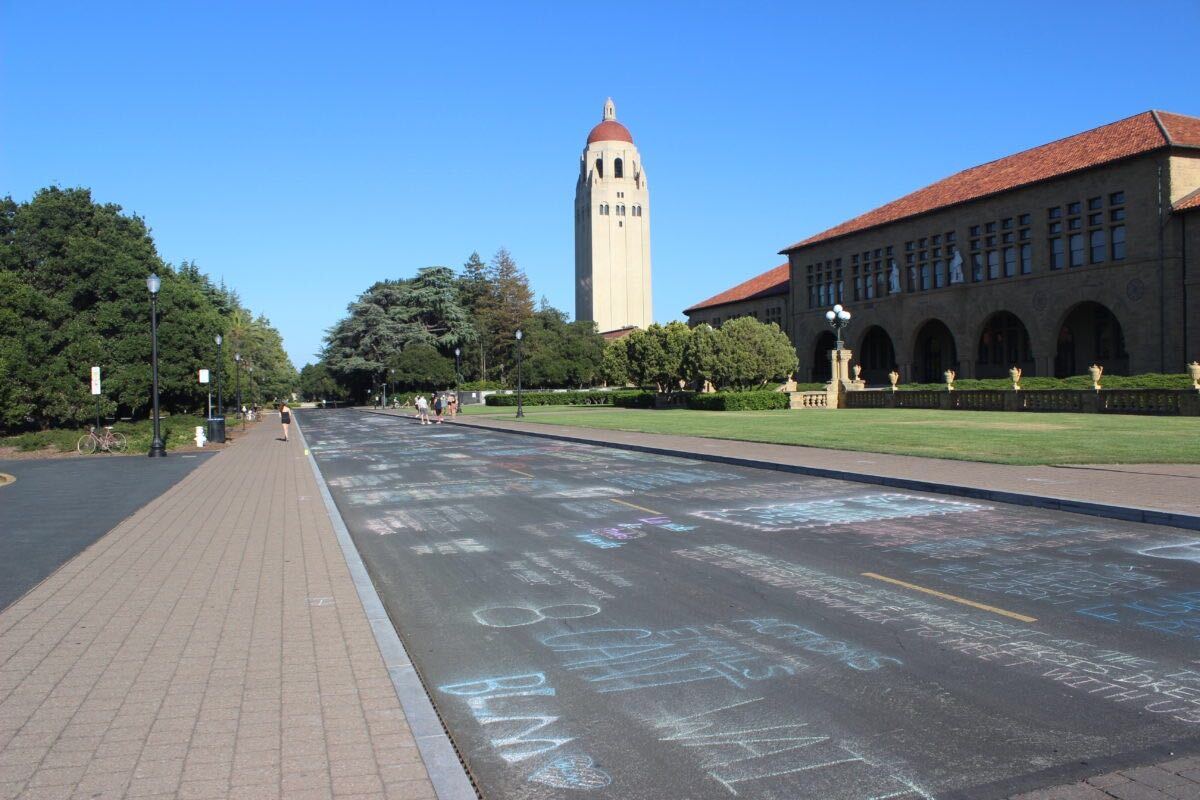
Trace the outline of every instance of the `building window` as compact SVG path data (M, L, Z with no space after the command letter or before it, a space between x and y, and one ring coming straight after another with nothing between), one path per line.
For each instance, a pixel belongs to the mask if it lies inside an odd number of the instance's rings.
M1061 269L1064 265L1064 251L1063 242L1060 237L1054 237L1049 240L1049 245L1050 261L1049 265L1051 270L1056 270Z
M1097 226L1103 224L1103 214L1099 212L1089 214L1088 221L1089 226Z
M1123 191L1119 191L1111 194L1110 193L1109 200L1110 205L1125 205L1125 196Z
M1102 197L1095 197L1088 200L1088 207L1089 211L1094 211L1102 208Z
M1026 228L1027 229L1021 229L1018 233L1018 239L1021 241L1028 241L1031 237L1031 233L1030 229Z
M1080 214L1081 210L1081 204L1078 202L1073 202L1068 204L1067 209L1069 215L1076 215Z
M1032 270L1032 247L1029 243L1021 245L1020 249L1021 255L1021 274L1031 274Z
M999 267L999 253L995 250L989 250L987 253L988 279L995 279L1000 276Z
M1106 238L1103 230L1095 230L1090 233L1090 261L1094 264L1104 262L1106 257Z
M980 234L980 225L974 225L969 227L969 235L972 237L978 237Z
M923 263L920 267L920 286L921 290L929 290L931 287L931 280L930 267L928 263Z
M1062 226L1061 222L1055 222L1050 224L1048 228L1048 232L1052 235L1056 235L1062 233Z
M1126 244L1125 225L1114 226L1111 230L1111 251L1113 260L1124 260L1126 256Z
M1053 207L1048 209L1048 213L1047 215L1048 219L1053 220L1060 219L1062 215L1062 211L1061 207Z
M933 262L933 268L934 284L935 288L941 288L946 285L943 261L938 260Z
M1069 238L1070 259L1069 264L1071 267L1082 266L1084 263L1084 253L1083 236L1080 234L1072 234Z
M597 158L595 162L595 170L598 177L603 178L603 161L601 158Z
M1068 221L1068 230L1079 230L1082 226L1082 222L1080 218L1073 218Z
M601 204L599 207L599 213L602 215L609 215L609 208L608 204Z
M1016 273L1016 255L1015 248L1006 246L1003 250L1004 272L1005 277L1013 277Z
M1125 209L1121 208L1110 210L1110 220L1113 222L1117 222L1124 221L1126 216L1125 213Z
M1023 226L1027 226L1031 224L1031 216L1028 212L1019 216L1019 225Z
M971 254L972 274L972 280L976 282L980 282L984 280L984 271L982 254L978 253Z
M782 313L780 307L772 307L766 309L764 313L765 322L769 324L774 323L781 326Z
M614 178L623 178L623 160L620 158L616 158L614 162Z
M1001 226L1002 230L1008 230L1012 229L1013 225L1013 218L1006 218L1001 221Z

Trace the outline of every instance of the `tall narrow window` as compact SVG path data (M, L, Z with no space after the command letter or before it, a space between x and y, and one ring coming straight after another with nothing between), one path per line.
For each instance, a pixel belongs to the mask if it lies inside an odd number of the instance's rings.
M1111 251L1113 260L1123 260L1126 256L1126 235L1125 226L1114 226L1111 230L1111 242L1112 246Z
M984 280L984 273L983 258L981 253L975 253L971 255L972 271L972 281L979 282Z
M995 279L1000 277L999 254L997 250L989 250L987 253L988 279Z
M943 261L939 260L933 261L934 287L937 288L941 288L945 286L945 273Z
M1093 264L1105 262L1106 257L1106 238L1103 230L1095 230L1090 233L1090 259Z
M595 169L597 177L603 178L603 162L602 158L597 158L595 162Z
M616 158L614 162L614 178L623 178L623 160L620 158Z
M1054 237L1049 240L1050 261L1049 266L1051 270L1055 270L1062 269L1064 265L1064 249L1063 242L1061 237Z
M1016 273L1016 255L1015 248L1011 247L1004 247L1003 251L1004 273L1005 277L1013 277Z
M1020 251L1021 253L1021 274L1031 274L1032 270L1032 245L1027 243L1021 245Z
M1070 259L1069 264L1072 267L1082 266L1084 263L1084 251L1083 238L1082 234L1072 234L1069 238Z

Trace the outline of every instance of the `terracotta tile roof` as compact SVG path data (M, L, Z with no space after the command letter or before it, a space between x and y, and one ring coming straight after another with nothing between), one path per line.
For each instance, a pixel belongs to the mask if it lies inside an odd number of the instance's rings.
M1182 198L1175 203L1172 208L1176 212L1200 208L1200 187Z
M684 311L685 314L701 309L768 296L787 293L790 279L789 264L784 263L734 287L694 305Z
M862 215L789 246L781 253L960 203L980 198L1168 146L1200 147L1200 118L1159 111L1147 111L1125 119L965 170Z
M623 338L629 335L633 332L638 329L637 326L628 326L604 332L601 333L602 338L607 342Z

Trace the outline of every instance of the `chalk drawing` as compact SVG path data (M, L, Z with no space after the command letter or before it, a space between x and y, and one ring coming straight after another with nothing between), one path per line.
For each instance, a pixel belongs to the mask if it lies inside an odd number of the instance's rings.
M545 606L521 605L491 606L474 611L473 616L479 624L496 628L520 627L534 624L547 620L564 620L586 618L600 613L601 607L590 604L558 604Z
M440 686L439 691L451 695L464 698L472 715L491 737L490 744L507 763L512 764L552 751L573 740L573 737L554 733L560 717L543 712L549 707L544 698L556 696L556 690L547 684L545 673L538 672L504 676L488 677L478 680Z
M1164 673L1155 661L1081 641L1070 640L970 612L958 610L892 590L833 575L731 545L713 545L673 551L678 555L727 569L777 587L789 589L805 600L886 626L891 626L940 648L1007 669L1033 674L1067 687L1084 696L1116 703L1131 703L1147 711L1188 725L1200 724L1200 687Z
M564 668L576 673L602 693L630 691L702 681L718 681L742 688L753 682L793 674L794 668L786 664L768 663L761 653L695 627L659 631L637 628L607 628L545 636L540 640L543 645L562 656Z
M367 530L381 536L391 535L399 533L419 533L428 531L442 533L454 533L468 529L477 530L480 526L491 522L492 518L486 511L473 505L464 503L419 507L414 506L406 509L389 509L367 520L363 524Z
M1166 593L1140 597L1136 602L1112 603L1076 609L1077 613L1109 622L1121 624L1133 624L1142 628L1187 638L1200 639L1200 591Z
M863 647L839 640L835 640L809 628L772 618L736 619L735 623L747 625L756 632L790 644L808 652L830 656L854 670L861 671L873 671L890 664L900 665L904 663L900 659L880 654Z
M560 757L528 776L528 780L555 788L591 790L604 788L612 782L611 776L595 766L594 758L584 755Z
M489 548L472 538L465 538L450 541L415 545L410 548L414 553L421 555L449 555L488 552Z
M693 512L694 516L766 532L774 532L826 527L890 519L921 517L982 511L989 507L971 503L890 493L844 498L732 509Z
M1088 564L1036 555L991 558L973 563L946 564L915 570L917 574L934 576L944 583L969 586L977 590L1021 597L1052 604L1074 603L1083 598L1105 598L1160 587L1165 581L1128 566L1113 564Z
M813 729L808 722L795 721L794 715L771 725L770 711L758 706L764 699L760 697L711 708L683 716L656 719L652 722L662 735L660 741L687 748L706 774L735 796L742 791L754 792L749 796L792 797L802 790L805 795L829 794L833 787L852 787L856 797L866 800L933 800L931 795L891 767L881 765L852 749L841 739Z
M1137 552L1141 555L1156 558L1191 561L1200 564L1200 540L1185 543L1170 545L1164 545L1146 548Z
M559 579L585 592L593 598L604 600L616 599L614 595L597 586L571 570L556 564L544 554L532 552L527 552L522 554L525 559Z
M618 588L627 588L633 586L632 582L627 579L617 570L597 564L574 550L563 548L553 548L549 550L550 555L566 562L576 569L590 574Z

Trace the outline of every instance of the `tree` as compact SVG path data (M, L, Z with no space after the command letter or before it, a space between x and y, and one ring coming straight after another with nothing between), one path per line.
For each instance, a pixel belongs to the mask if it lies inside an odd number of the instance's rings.
M720 338L717 331L705 322L694 328L684 344L682 359L682 372L684 380L698 390L703 390L706 383L716 384L716 376L719 366L718 342Z
M299 391L303 399L311 401L317 401L329 399L342 399L347 396L345 389L336 382L330 373L327 366L321 363L307 364L299 371Z
M714 382L723 389L743 390L762 387L771 382L782 382L797 368L798 360L795 350L787 336L773 323L765 325L752 317L742 317L727 322L717 332L716 340L717 360Z
M566 313L543 304L542 308L531 316L522 326L525 337L523 342L525 381L528 385L550 388L581 387L590 385L597 380L602 362L604 343L592 322L567 322Z
M492 293L482 312L481 327L488 328L490 340L489 361L500 369L500 376L502 380L515 363L515 331L534 313L533 294L526 276L506 249L501 248L494 256L490 265Z
M437 349L427 344L417 343L406 348L391 361L389 375L401 386L408 389L433 389L450 385L454 382L454 366L452 361L439 353Z
M475 330L475 338L463 348L462 361L465 373L481 380L486 379L487 369L487 356L491 346L491 331L483 324L485 311L490 305L492 294L492 285L487 266L476 251L472 253L464 264L458 283L461 304L470 316Z
M654 384L659 392L671 393L678 389L679 382L682 378L682 360L684 346L691 332L687 325L678 321L673 321L664 326L654 323L643 331L635 331L626 338L630 377L640 386Z
M624 386L630 382L630 375L627 342L622 338L607 343L604 348L600 373L600 377L607 385L616 386Z

